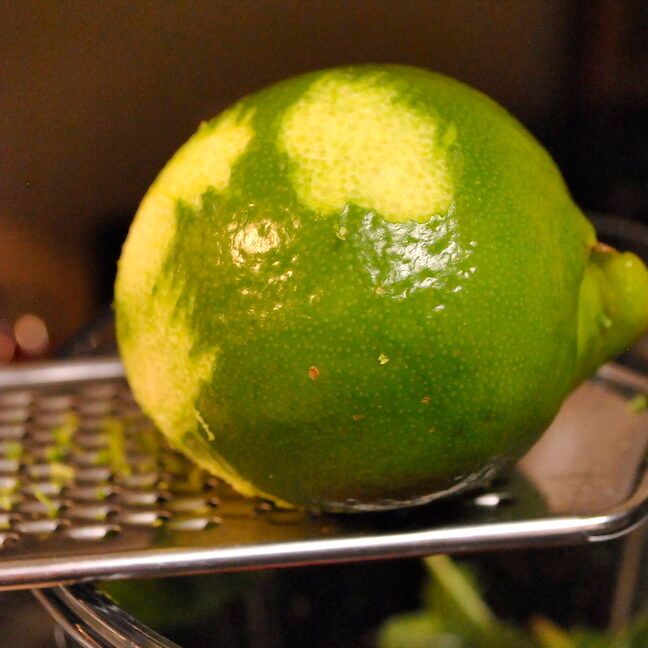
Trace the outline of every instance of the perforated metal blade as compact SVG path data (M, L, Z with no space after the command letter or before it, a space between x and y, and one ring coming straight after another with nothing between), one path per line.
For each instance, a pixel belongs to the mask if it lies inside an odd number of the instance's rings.
M648 445L648 414L640 412L640 395L648 392L647 377L611 364L573 394L542 440L508 477L454 499L421 507L377 514L319 515L276 509L266 502L240 497L225 484L199 470L169 448L134 403L118 359L110 358L45 364L0 370L0 589L27 588L95 579L143 577L420 555L602 540L626 533L648 515L648 476L645 458Z

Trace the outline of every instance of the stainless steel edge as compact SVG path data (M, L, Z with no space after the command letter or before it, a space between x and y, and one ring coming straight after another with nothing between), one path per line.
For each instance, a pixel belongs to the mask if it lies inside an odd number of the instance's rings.
M115 380L124 378L124 368L119 358L115 356L110 357L42 362L20 364L6 368L0 369L0 390L13 390L46 386L50 387L69 383L92 382L106 380Z
M598 533L593 533L589 540L595 542L606 541L618 538L629 533L643 524L648 524L648 470L646 470L637 485L632 496L625 501L623 505L606 514L607 522Z
M450 527L424 531L333 539L322 539L229 548L181 548L130 551L104 556L82 556L72 562L67 558L34 559L27 564L23 561L7 561L3 565L0 589L35 588L82 581L131 577L157 577L196 572L254 569L364 560L420 556L449 552L453 553L585 542L602 533L619 533L635 519L625 514L584 517L559 517L535 520Z

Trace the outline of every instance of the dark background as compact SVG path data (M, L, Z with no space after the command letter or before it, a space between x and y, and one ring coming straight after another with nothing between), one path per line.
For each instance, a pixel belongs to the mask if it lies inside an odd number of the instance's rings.
M421 66L447 73L484 91L508 108L544 143L559 164L577 202L584 209L648 224L648 2L641 0L281 0L139 1L81 0L62 2L6 0L0 3L0 362L30 357L20 346L7 355L6 341L13 343L16 322L27 312L38 316L48 328L50 344L36 355L52 352L110 305L115 262L137 204L163 164L200 124L243 95L289 75L334 65L368 62L393 62ZM532 590L540 574L522 569L537 563L535 556L520 560L506 610L522 604L544 610L561 622L606 620L612 584L590 566L616 562L621 549L617 546L595 557L579 549L543 552L548 587ZM52 627L27 594L2 594L0 610L1 644L19 647L52 645ZM488 558L490 575L510 570L510 555Z
M200 123L243 95L289 75L333 65L363 62L395 62L422 66L448 73L490 94L523 121L556 158L578 203L585 209L648 219L648 5L640 0L523 0L381 1L217 0L201 2L115 1L30 2L6 0L0 4L0 332L10 336L15 319L28 311L45 320L54 349L110 302L115 258L138 202L163 164Z

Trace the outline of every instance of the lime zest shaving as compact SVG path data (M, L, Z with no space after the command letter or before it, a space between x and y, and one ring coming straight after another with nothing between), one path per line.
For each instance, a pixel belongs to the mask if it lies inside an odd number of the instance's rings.
M22 444L18 442L14 441L8 443L5 448L5 455L7 459L14 460L18 460L22 457L24 450Z
M101 430L107 434L107 446L97 454L96 463L102 465L108 465L116 475L129 477L132 473L132 469L127 456L125 426L123 422L114 417L107 417L102 421Z
M636 394L628 403L631 410L636 413L640 414L648 411L648 394Z
M65 485L73 481L75 477L75 469L70 465L59 462L61 461L56 461L50 464L50 474L53 481L58 484Z
M58 508L54 502L39 488L35 488L33 492L34 497L42 504L46 507L47 515L50 519L56 518L58 512Z

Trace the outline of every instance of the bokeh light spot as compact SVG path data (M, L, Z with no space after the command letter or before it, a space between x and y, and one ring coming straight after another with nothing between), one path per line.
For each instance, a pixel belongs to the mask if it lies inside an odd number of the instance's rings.
M14 334L18 345L22 353L28 356L38 356L42 355L47 351L49 344L49 336L47 328L43 320L36 316L29 314L25 314L16 321L14 328Z

